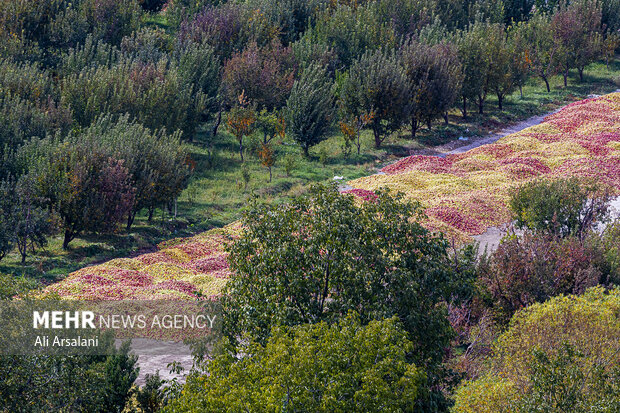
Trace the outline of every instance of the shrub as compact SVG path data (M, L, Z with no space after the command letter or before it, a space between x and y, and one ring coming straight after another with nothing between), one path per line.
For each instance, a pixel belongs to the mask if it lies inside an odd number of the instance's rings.
M582 238L601 221L606 220L612 195L607 187L592 180L586 180L575 177L552 180L551 181L541 180L533 181L513 190L510 195L509 204L518 227L551 234L560 237L572 235Z
M333 84L324 70L318 65L307 67L303 72L301 78L294 83L286 108L287 118L287 126L290 134L301 146L307 158L309 155L309 148L324 140L332 125L335 112L332 88Z
M364 327L358 318L351 315L331 326L323 322L312 325L303 325L292 328L274 327L271 336L264 346L253 342L244 346L241 353L247 355L239 359L229 352L224 352L206 365L206 374L192 377L185 386L182 396L171 403L164 411L236 411L249 410L258 412L280 410L284 404L287 410L321 412L344 411L413 411L420 387L424 380L424 373L414 365L406 361L407 352L413 350L413 346L400 327L396 318L371 322Z
M463 383L456 393L453 412L496 412L509 405L511 411L532 411L541 407L548 412L573 411L577 412L596 411L612 412L620 407L618 371L620 360L620 344L617 339L620 332L620 293L617 288L607 292L600 287L591 289L581 296L563 296L555 297L543 304L534 304L514 316L507 331L499 337L494 347L493 355L488 359L488 371L479 379Z
M598 236L594 234L584 242L575 237L560 239L541 234L533 234L528 232L521 237L513 236L502 241L495 252L481 260L479 271L479 282L488 300L488 304L499 321L506 323L515 312L531 304L544 301L559 294L582 294L587 288L600 284L606 284L611 273L605 258L605 249L595 240Z

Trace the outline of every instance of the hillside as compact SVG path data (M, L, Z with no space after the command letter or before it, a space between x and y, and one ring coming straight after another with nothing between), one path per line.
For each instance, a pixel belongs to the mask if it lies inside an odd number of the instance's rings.
M410 156L383 168L381 173L348 182L355 189L348 191L365 199L373 198L373 190L384 187L405 193L408 199L421 202L429 218L425 223L428 228L442 231L461 242L471 241L471 236L483 233L487 228L507 223L510 219L506 203L510 189L534 178L566 176L594 177L620 190L620 92L608 95L573 103L545 119L543 123L505 137L493 144L485 145L458 155L450 155L445 158L426 156ZM65 280L47 287L44 294L57 294L68 299L113 299L188 298L197 296L196 291L205 297L214 297L219 294L229 275L224 245L239 232L239 224L235 223L220 229L212 230L190 238L179 238L159 244L159 251L130 258L117 259L71 273Z

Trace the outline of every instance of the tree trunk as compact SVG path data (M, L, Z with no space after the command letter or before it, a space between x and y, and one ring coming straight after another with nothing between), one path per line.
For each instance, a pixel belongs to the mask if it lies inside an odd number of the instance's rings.
M568 69L566 69L563 73L564 88L565 87L567 87L567 80L569 73Z
M130 212L128 216L126 228L126 229L128 232L131 228L135 219L135 218L137 211L135 212Z
M418 126L418 122L416 118L412 116L411 121L411 139L415 139L417 131Z
M463 105L462 110L463 118L466 119L467 117L467 100L465 96L463 96Z
M498 107L501 112L503 109L503 98L504 98L503 94L499 93L497 94L498 100Z
M153 218L155 207L149 207L148 210L149 210L148 221L149 222L151 222Z
M583 82L584 80L583 73L584 75L584 68L582 67L580 68L578 68L579 78L580 76L580 82Z
M73 240L74 235L72 231L68 229L66 229L65 232L62 246L63 250L67 250L68 248L69 243Z
M243 151L243 140L242 137L239 141L239 151L241 162L244 162Z
M541 77L545 83L547 91L548 92L550 92L550 86L548 80L546 76L541 76Z
M222 116L222 110L221 108L218 112L215 123L212 130L212 136L215 138L216 135L221 122Z
M273 182L272 181L272 169L273 168L269 167L269 183Z
M520 83L518 87L519 87L520 94L520 98L523 99L523 89L521 84Z
M306 145L303 146L303 151L305 158L309 158L310 157L309 154L309 147Z
M478 100L478 104L479 114L483 114L483 111L484 101L481 95L480 97L479 95Z
M447 112L443 114L443 118L446 126L450 125L449 124L449 117Z
M433 120L429 119L427 121L427 126L429 131L433 130L432 129L432 121Z
M375 127L373 130L374 134L375 146L376 149L379 149L381 146L382 140L380 136L379 132Z

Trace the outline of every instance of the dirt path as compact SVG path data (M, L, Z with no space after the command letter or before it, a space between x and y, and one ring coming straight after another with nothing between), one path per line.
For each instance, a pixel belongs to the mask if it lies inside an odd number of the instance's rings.
M546 116L553 114L561 109L556 110L542 115L532 117L502 129L498 132L486 136L478 137L463 137L439 146L415 151L411 151L410 155L418 155L437 156L443 158L449 155L456 154L460 154L480 146L493 143L505 136L521 131L532 126L540 124Z

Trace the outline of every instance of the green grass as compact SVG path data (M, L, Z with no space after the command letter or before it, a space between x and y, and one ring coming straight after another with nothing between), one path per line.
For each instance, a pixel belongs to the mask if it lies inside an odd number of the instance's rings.
M551 79L552 92L547 93L541 80L532 78L523 90L523 100L517 91L505 99L503 112L498 110L496 97L489 96L484 115L477 114L474 105L470 106L468 119L463 119L457 109L450 112L450 126L443 125L443 121L434 123L432 131L422 128L413 142L409 136L409 131L404 130L389 137L381 149L375 149L370 131L363 132L361 156L354 152L346 159L343 154L343 140L337 130L325 141L310 150L311 159L305 159L293 141L287 137L277 142L277 158L273 173L273 181L269 182L269 171L260 164L252 148L257 137L246 140L246 161L251 177L246 189L241 173L237 142L222 126L210 160L205 144L205 133L198 133L190 148L196 167L191 183L179 198L176 218L161 210L156 211L152 222L148 222L145 215L138 216L132 232L101 236L88 235L72 241L69 251L62 251L60 237L52 238L48 247L28 257L26 265L22 266L17 252L0 261L0 272L23 275L48 283L63 278L66 274L79 268L113 258L153 249L157 242L174 237L185 236L229 223L239 218L243 207L249 198L255 196L266 202L280 202L301 193L310 183L332 181L335 176L342 176L344 181L374 173L382 166L409 154L410 149L420 149L448 142L459 136L481 136L514 122L551 111L565 104L582 99L591 94L605 94L620 88L620 63L615 60L608 71L603 63L595 63L586 70L584 82L579 84L576 71L569 80L569 86L564 89L561 75ZM285 172L282 159L288 154L293 155L298 163L288 177ZM327 154L322 164L319 159L321 153ZM154 20L152 24L165 24Z

